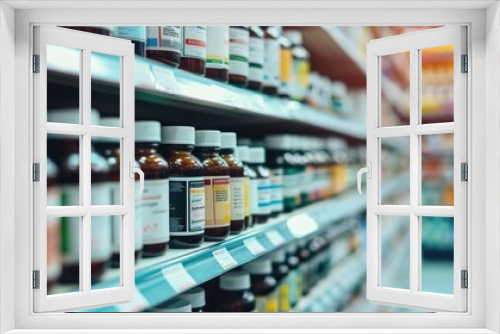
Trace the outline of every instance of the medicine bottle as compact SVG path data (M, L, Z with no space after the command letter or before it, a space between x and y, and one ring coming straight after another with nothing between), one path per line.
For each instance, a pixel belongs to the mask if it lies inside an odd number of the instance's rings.
M221 292L215 306L215 310L218 312L255 312L256 308L256 300L254 295L249 288L251 288L250 275L244 271L238 270L234 270L219 277L219 288Z
M111 26L63 26L63 28L66 28L80 31L85 32L103 35L108 36L112 36L113 34L113 27Z
M120 179L121 175L120 142L120 138L106 137L97 137L93 143L96 149L106 160L110 170L108 176L108 182L111 198L111 205L121 205ZM139 177L136 173L135 192L136 197L135 214L135 261L141 256L143 245L143 238L142 233L143 227L141 209L139 200L139 190L140 184L138 181ZM112 248L111 267L116 268L120 267L121 222L121 216L112 216ZM100 119L100 125L110 127L120 127L120 119L117 117L109 117Z
M278 41L279 33L275 26L265 26L260 28L262 28L264 32L264 68L263 91L266 94L273 96L277 95L280 84L280 45Z
M62 272L62 256L60 247L61 235L61 217L47 217L47 290L49 291L57 281ZM58 176L58 168L54 161L47 156L47 206L61 206L61 195L57 180Z
M206 77L223 82L228 82L229 78L229 26L207 26L207 49L206 72Z
M206 72L206 58L207 50L206 46L207 38L207 33L206 26L182 26L182 42L181 44L182 48L180 68L187 71L200 75L205 76Z
M280 35L278 39L280 46L280 84L278 94L280 97L287 98L291 97L292 71L293 56L292 53L292 45L290 41L284 36ZM279 32L281 33L281 27L278 27Z
M236 137L236 133L230 132L221 133L221 145L220 156L228 165L230 169L230 176L231 220L231 229L230 227L231 234L239 234L244 230L245 226L244 199L244 168L243 164L236 156L235 151L237 143Z
M309 293L311 283L310 279L311 277L311 264L310 262L311 258L311 254L308 245L308 241L304 240L300 240L298 244L297 253L300 263L300 270L302 278L302 284L301 288L303 297Z
M143 57L145 56L146 34L146 26L115 26L114 28L113 35L114 37L126 39L131 40L134 45L136 55Z
M142 195L140 196L143 218L143 257L150 257L159 256L167 252L170 237L169 230L169 193L168 164L164 157L159 154L158 147L161 140L161 127L159 122L155 121L135 121L135 158L144 173L144 187Z
M261 259L257 259L243 266L244 270L250 274L252 291L256 297L256 312L278 312L278 297L277 290L278 286L277 281L273 274L271 259L267 258L263 258Z
M302 45L303 41L301 32L296 30L288 30L284 32L284 36L287 37L292 44L292 54L293 58L292 69L292 80L291 93L293 99L300 102L305 102L307 92L309 85L309 74L310 70L309 53Z
M164 126L162 129L162 137L161 152L167 161L169 168L169 192L170 246L173 248L182 248L195 247L201 244L204 239L205 227L205 190L202 164L192 153L195 141L195 131L193 127L179 126Z
M300 196L298 197L297 207L305 206L308 200L309 195L312 184L312 170L306 154L305 153L306 146L308 145L307 138L299 136L292 136L293 147L293 151L291 152L292 158L296 167L296 176L298 184Z
M265 156L265 149L261 147L253 147L249 149L249 167L253 169L256 173L256 178L251 180L251 198L257 198L257 209L253 215L255 223L262 224L267 222L271 214L271 192L268 168L264 166L266 161Z
M256 198L252 199L251 194L251 179L257 179L256 172L247 165L249 157L249 150L248 146L237 146L236 153L237 158L243 163L244 171L244 179L243 183L244 187L244 210L245 228L253 227L253 218L251 210L252 206L252 201L258 203ZM258 204L257 206L256 206L258 211Z
M191 304L192 308L192 312L205 312L205 291L203 288L199 287L195 287L181 294L178 298L181 299L188 301Z
M331 157L331 168L330 173L332 189L331 191L331 195L335 195L339 194L343 192L348 188L349 178L349 172L347 148L346 142L339 138L329 138L327 142L327 146Z
M166 313L188 313L192 312L192 306L190 302L184 299L179 298L175 298L158 305L151 310L151 312Z
M302 276L300 270L300 261L297 255L297 246L294 242L287 247L286 252L287 257L286 262L289 268L289 286L290 284L289 293L289 302L291 309L295 306L302 297Z
M276 278L278 286L278 304L280 312L288 312L290 309L290 270L287 261L286 253L285 249L279 249L272 253L271 256L273 271L273 276Z
M263 87L264 73L264 33L260 27L256 26L251 26L249 32L250 30L249 49L249 66L248 87L249 89L261 92Z
M220 131L201 130L195 132L195 146L194 155L201 161L203 168L205 187L205 239L216 241L224 240L230 233L231 211L230 186L230 167L219 154L221 139Z
M79 167L80 161L80 141L79 136L48 134L47 154L53 158L59 169L58 183L60 187L62 198L61 206L79 206L81 202L79 181L80 177ZM79 272L80 262L80 249L79 245L80 227L80 217L62 217L61 222L61 240L63 259L63 267L60 281L64 283L78 283L80 278ZM112 236L112 225L111 216L91 216L91 242L93 246L91 252L91 279L94 283L104 274L112 254L111 240ZM107 182L108 178L109 168L105 158L94 150L92 145L91 150L91 205L111 205L111 199L109 186ZM61 109L56 111L49 111L47 115L48 122L54 122L72 124L78 124L80 120L79 109ZM100 117L98 110L91 109L91 124L98 125Z
M249 70L249 39L250 35L248 26L231 26L229 29L230 38L229 49L230 60L229 69L229 82L234 85L242 87L246 87L247 86Z
M182 30L181 26L148 26L146 29L146 57L176 67L180 66L181 62L182 38Z

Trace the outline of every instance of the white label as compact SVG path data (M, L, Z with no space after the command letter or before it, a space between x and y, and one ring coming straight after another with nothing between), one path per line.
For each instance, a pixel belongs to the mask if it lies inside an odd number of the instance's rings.
M284 208L283 197L283 169L271 169L270 172L270 183L271 191L270 189L271 201L271 212L282 212Z
M229 73L235 75L240 75L248 78L249 62L248 58L249 56L249 30L234 27L230 27L230 45L229 43L230 62Z
M259 212L261 215L270 214L271 212L271 192L270 181L267 177L262 179L258 179L258 202Z
M206 26L184 26L182 32L183 30L182 39L183 37L182 50L182 57L197 58L206 60L207 48L206 50L207 33Z
M264 86L273 87L278 87L280 84L280 46L277 40L271 39L265 39L264 68Z
M214 251L212 253L214 257L220 265L224 270L227 270L237 265L237 261L233 258L226 248L222 248Z
M244 220L244 177L231 177L230 189L231 203L231 220Z
M266 234L267 237L274 246L279 246L285 243L285 240L281 234L281 233L275 230L273 230L266 232Z
M156 87L158 90L162 90L174 95L177 91L177 83L176 79L175 74L170 68L159 66L153 65L151 70L154 76L155 80Z
M128 39L141 42L145 42L146 40L146 28L143 26L116 26L114 30L114 37Z
M124 304L116 305L116 308L121 312L140 312L146 310L150 306L147 300L137 287L135 287L134 290L134 298L130 303Z
M169 237L169 181L164 179L162 180L146 180L144 183L144 188L143 193L140 198L143 217L143 239L145 245L168 242L170 238Z
M182 44L182 32L180 26L147 26L146 29L146 50L152 50L169 51L181 53Z
M225 26L207 26L207 54L206 67L216 69L229 69L229 27Z
M257 179L251 179L250 182L250 211L252 215L260 213L259 212L259 203L258 190L259 180Z
M182 263L177 264L173 265L162 270L163 276L171 286L177 293L184 291L196 285L195 281L188 272L187 272Z
M264 64L264 39L255 37L250 37L249 50L249 81L263 82L264 74L263 68Z
M251 238L243 240L246 247L253 255L257 255L262 253L265 252L265 249L259 241L254 237Z
M186 236L203 234L205 227L205 189L203 177L172 177L169 179L170 221L170 234L173 236Z

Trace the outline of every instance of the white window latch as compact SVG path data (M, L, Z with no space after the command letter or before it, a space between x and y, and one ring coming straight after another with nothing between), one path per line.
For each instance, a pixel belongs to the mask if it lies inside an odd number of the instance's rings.
M371 162L367 162L367 167L361 168L357 173L357 187L359 194L362 194L361 186L362 180L362 175L365 173L367 173L367 178L369 178L370 179L372 175L371 170Z
M132 160L129 164L130 170L130 177L131 179L135 179L135 173L139 174L140 182L140 189L139 194L141 194L143 193L144 185L144 173L140 168L136 167L135 166L135 162L133 161Z

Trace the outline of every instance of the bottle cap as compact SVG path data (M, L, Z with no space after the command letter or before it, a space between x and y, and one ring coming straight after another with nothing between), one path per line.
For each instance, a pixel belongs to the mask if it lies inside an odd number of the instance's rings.
M179 296L179 299L182 299L187 301L191 304L193 308L200 308L206 305L205 296L205 291L203 288L199 287L195 287L183 293Z
M263 258L265 259L261 259L255 260L245 265L244 265L243 269L249 273L255 275L260 275L271 274L272 272L272 266L271 259L267 258Z
M270 135L272 136L267 136L265 139L266 147L270 149L291 150L293 149L293 140L292 136L288 135Z
M120 118L118 117L104 117L100 119L100 126L113 127L120 127ZM116 143L120 143L120 138L114 137L96 137L91 139L97 142Z
M251 147L253 148L249 148L249 158L248 162L253 163L261 164L266 162L265 153L265 149L262 147Z
M50 122L59 123L76 124L80 124L80 112L78 108L70 108L68 109L63 109L49 110L47 114L47 121ZM100 115L99 111L95 109L91 109L91 125L98 126L100 125Z
M250 289L251 284L250 282L250 278L249 274L243 271L236 270L238 271L232 271L221 276L220 278L219 285L222 290L231 291L240 291Z
M290 40L293 45L300 45L303 43L302 36L301 32L296 30L288 30L284 32L284 35Z
M135 121L135 142L158 143L161 141L161 126L160 122L156 121Z
M194 127L184 126L163 126L161 129L162 138L161 141L162 144L172 144L191 145L195 145L195 131Z
M286 254L285 249L282 248L275 251L275 252L271 254L271 258L272 262L277 263L282 263L286 262Z
M236 133L232 132L224 132L222 133L221 134L221 148L224 149L235 149L237 145L237 137Z
M220 131L212 130L199 130L195 132L195 146L202 147L220 147L221 143L221 135Z
M236 151L236 157L242 162L247 162L249 159L249 147L247 146L237 146Z
M157 306L153 309L153 311L158 312L173 312L177 313L182 312L192 312L192 306L190 302L189 304L189 301L183 299L179 299L175 299L169 300Z
M290 254L295 254L297 250L297 245L294 243L292 243L287 246L287 253Z

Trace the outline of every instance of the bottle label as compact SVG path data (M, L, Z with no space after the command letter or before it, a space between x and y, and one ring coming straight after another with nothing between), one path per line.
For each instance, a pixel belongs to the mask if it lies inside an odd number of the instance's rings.
M206 61L207 50L206 46L207 34L206 26L184 26L182 32L183 30L182 39L183 37L182 50L182 56L192 58L198 58Z
M142 194L140 197L141 207L141 211L143 218L143 241L145 245L169 242L170 237L169 236L169 179L162 179L160 180L146 180L144 183L144 189Z
M114 30L114 37L122 38L145 43L146 39L146 30L144 26L116 26Z
M181 236L198 235L203 233L205 228L205 190L203 177L170 177L169 181L170 203L170 234L174 236Z
M271 212L282 212L284 207L283 198L284 200L283 193L283 171L282 167L277 169L270 170L269 178L270 180L270 185L271 191L270 189L271 199Z
M182 48L181 27L179 26L147 26L146 29L146 50L152 50L167 51L176 52L180 53Z
M207 26L207 52L206 67L214 69L229 69L229 27L225 26Z
M287 278L283 280L279 287L279 300L280 312L288 312L290 309L290 289L289 285L288 276Z
M233 75L240 75L248 78L249 64L249 31L244 29L230 27L229 31L230 37L229 51L230 57L230 62L229 73Z
M58 278L61 273L62 265L62 261L60 249L61 226L60 217L47 217L47 279L53 280ZM61 206L60 197L60 192L58 187L47 187L47 206Z
M208 177L205 177L205 200L206 206L205 213L206 229L229 225L231 220L231 201L230 186L231 182L229 176L212 176Z
M265 44L264 63L264 86L273 87L279 87L280 83L280 46L277 40L273 39L265 39L264 46Z
M297 171L293 168L286 168L285 170L284 168L283 185L283 194L285 198L295 198L299 196L300 194L300 183L303 182L305 183L305 180L299 180Z
M251 179L250 182L250 212L252 215L259 214L259 195L258 191L259 181L258 179Z
M244 190L244 177L230 177L230 185L231 205L230 209L231 215L231 220L243 220L245 216L244 213L244 195L245 197Z
M276 291L275 291L266 296L257 296L256 299L256 311L259 312L267 312L265 313L274 312L278 312L278 297Z
M302 59L294 59L293 62L293 75L292 84L293 98L297 100L302 100L306 97L307 91L309 84L309 63Z
M244 217L249 217L251 213L251 207L250 200L251 202L250 196L251 198L250 189L250 178L248 177L244 177L243 179L244 199Z
M248 76L249 81L263 82L264 72L264 39L255 37L250 37L249 50L249 78Z
M262 215L270 214L271 212L271 186L269 178L264 178L262 179L258 179L259 183L258 184L258 201L259 213Z
M142 250L143 246L143 226L141 210L141 205L139 192L140 188L140 184L137 180L135 183L135 216L134 214L135 222L134 221L135 229L135 250L137 251ZM112 216L112 250L114 254L119 254L120 252L121 221L121 217L118 215L114 215L116 216ZM110 182L109 185L111 192L111 205L120 205L120 182Z
M281 49L280 56L281 54L280 71L280 82L281 82L279 90L280 94L290 95L291 86L292 80L292 66L293 58L292 51L288 49Z

